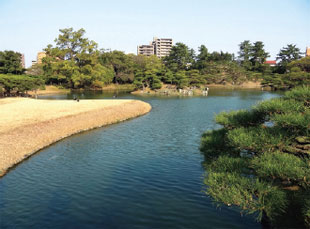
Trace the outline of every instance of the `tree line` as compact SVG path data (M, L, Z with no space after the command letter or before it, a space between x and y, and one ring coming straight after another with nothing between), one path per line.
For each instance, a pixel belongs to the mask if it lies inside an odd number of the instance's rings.
M308 82L309 76L309 58L301 58L301 52L295 45L291 44L281 49L277 58L279 63L274 68L264 63L269 56L264 47L264 43L260 41L252 43L247 40L240 42L238 56L227 52L210 52L204 44L200 46L197 53L185 44L180 42L173 46L169 55L161 59L154 56L148 56L129 54L119 51L110 51L99 49L97 43L85 37L86 30L82 29L75 31L71 28L59 29L60 33L56 39L54 45L50 44L44 49L46 55L41 64L37 64L26 70L26 74L40 78L47 84L59 85L68 88L100 89L105 85L112 84L133 84L137 90L146 88L159 89L163 83L174 85L178 88L191 87L197 87L208 84L240 84L246 81L255 81L260 80L264 86L269 86L275 88L290 88L298 85L301 81ZM10 51L0 52L0 74L23 74L24 70L21 66L21 54Z
M128 83L133 84L138 88L144 88L159 89L163 83L171 84L175 85L179 88L202 85L212 83L228 83L237 84L249 79L255 79L259 77L257 73L248 71L236 61L233 54L221 52L215 52L209 53L207 48L203 44L199 49L198 55L186 45L182 43L176 43L167 57L160 59L155 56L138 56L131 54L127 55L120 51L105 52L107 50L98 50L98 44L84 37L85 33L84 28L74 32L72 28L60 30L60 35L55 40L55 46L50 45L45 49L47 57L43 59L42 70L43 68L43 75L47 84L56 84L63 85L70 88L99 88L106 84L113 83L123 84ZM258 66L263 65L263 57L252 62ZM261 46L252 53L258 57L263 46Z
M280 50L277 59L280 61L276 67L271 67L265 62L269 55L265 50L263 42L259 41L252 43L247 40L240 43L237 57L230 53L226 52L209 52L205 45L201 45L198 50L198 54L186 45L182 43L177 43L173 46L169 55L164 58L160 59L155 56L138 56L131 54L126 54L120 51L114 51L98 50L98 44L94 41L85 38L85 30L81 29L75 32L72 28L61 29L58 38L55 39L55 46L50 45L45 49L47 56L43 61L42 67L44 76L46 83L57 84L63 85L70 88L99 88L104 85L112 83L123 84L128 83L133 84L138 88L144 88L159 89L163 83L175 85L180 88L216 83L214 84L240 84L245 81L254 80L264 80L264 85L279 88L278 78L283 76L285 79L287 73L291 72L292 66L290 63L301 58L301 53L299 48L292 44ZM303 73L301 78L309 77ZM282 84L286 84L285 80L281 80ZM292 71L296 72L297 68Z

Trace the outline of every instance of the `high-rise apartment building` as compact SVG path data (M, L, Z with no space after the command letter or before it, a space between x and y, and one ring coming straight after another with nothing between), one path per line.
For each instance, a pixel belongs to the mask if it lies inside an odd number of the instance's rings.
M25 58L24 54L21 54L21 62L22 68L25 68Z
M154 37L153 39L154 51L155 55L160 58L167 56L170 52L173 44L173 42L171 38L158 38Z
M306 47L306 56L310 56L310 47Z
M148 45L141 45L137 47L137 54L140 55L144 55L148 56L155 55L160 58L167 56L170 53L172 46L173 43L171 38L158 38L154 37L152 42Z
M37 61L36 62L37 64L41 64L42 62L42 60L45 56L46 58L46 52L38 52L37 57Z
M151 45L141 45L137 47L137 54L139 55L143 55L150 56L155 54L154 52L154 48L153 44L149 44Z

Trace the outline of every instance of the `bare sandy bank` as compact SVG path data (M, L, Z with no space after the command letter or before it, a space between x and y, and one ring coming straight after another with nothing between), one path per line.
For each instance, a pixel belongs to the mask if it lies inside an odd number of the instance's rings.
M34 95L39 95L56 94L65 94L70 92L70 90L68 89L60 89L55 86L51 85L46 85L44 90L40 89L36 91L28 91L28 94L34 97L36 96Z
M136 100L81 100L77 102L73 100L38 100L26 98L8 98L0 100L0 178L12 167L41 149L68 136L84 131L136 117L145 114L151 110L151 106L144 102Z
M28 91L27 93L33 97L40 95L57 94L65 94L70 93L71 90L69 89L61 89L55 86L51 85L45 85L45 89L39 89L35 91ZM106 85L101 88L92 89L88 89L88 90L95 91L133 91L135 87L133 84L108 84L110 85ZM84 91L84 89L75 89L71 91Z

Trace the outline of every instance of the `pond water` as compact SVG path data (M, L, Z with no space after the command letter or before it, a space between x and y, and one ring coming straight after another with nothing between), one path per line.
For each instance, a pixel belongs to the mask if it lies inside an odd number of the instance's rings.
M270 92L250 91L211 90L208 97L171 97L149 96L139 97L124 93L117 93L117 99L132 98L144 100L152 105L153 109L149 114L135 119L75 135L54 144L38 153L16 167L0 180L0 228L262 228L252 216L241 216L238 209L223 206L218 208L204 192L203 177L204 171L201 165L203 158L199 151L200 137L204 131L218 127L214 122L214 115L224 110L248 108L259 101L279 95ZM82 99L111 99L115 93L86 92L77 95ZM74 94L62 95L41 96L45 99L72 99Z

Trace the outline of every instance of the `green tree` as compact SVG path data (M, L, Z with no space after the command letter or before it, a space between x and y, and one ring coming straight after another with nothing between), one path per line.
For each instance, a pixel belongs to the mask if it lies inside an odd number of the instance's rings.
M162 71L163 65L161 61L158 57L154 56L150 56L146 58L145 73L145 78L147 79L149 86L150 84L151 89L159 89L161 88L161 84L160 79Z
M202 76L200 75L199 70L195 69L191 69L193 70L189 70L187 73L188 80L188 84L192 86L197 86L197 87L201 85L206 83L206 82Z
M298 60L292 61L291 63L287 64L286 69L287 69L286 73L282 74L265 75L263 78L262 85L272 87L270 88L277 89L288 89L303 85L310 85L310 57L305 57Z
M175 76L175 75L172 71L168 69L169 70L166 70L162 76L162 81L165 83L171 84L175 84L176 83Z
M252 66L251 62L250 61L252 50L252 45L249 40L245 40L239 44L239 50L238 54L239 54L238 58L242 67L243 67L247 70L251 70Z
M199 54L197 56L197 61L207 61L209 56L209 54L208 50L205 45L201 45L199 48Z
M266 60L270 55L264 50L264 46L263 42L259 41L256 41L253 45L251 51L251 56L250 60L252 64L252 70L262 72L263 70L263 65Z
M279 53L277 57L278 60L280 60L280 63L283 64L287 64L295 60L297 60L301 58L301 54L300 49L295 46L297 45L289 44L287 46L282 48Z
M296 67L300 69L302 71L310 73L310 56L306 57L305 57L298 60L292 61L292 62L287 65L289 66L287 66L290 71L293 67Z
M24 71L23 66L22 68L21 54L17 52L11 51L0 51L0 74L22 74Z
M205 156L204 165L206 172L205 183L207 187L206 193L219 203L239 206L241 211L247 213L258 213L258 219L264 222L280 228L285 227L310 227L310 134L309 130L310 116L310 87L301 87L288 92L282 97L262 102L249 110L232 111L228 113L224 112L216 116L216 122L224 127L220 129L206 132L202 138L201 149Z
M0 88L4 89L5 90L1 92L6 96L17 95L22 95L28 91L32 90L36 90L44 85L44 81L38 77L32 77L25 75L16 75L4 74L0 74Z
M84 37L85 33L85 29L79 29L78 31L74 31L71 27L67 29L60 29L60 35L55 40L56 46L48 45L46 49L46 56L43 60L43 67L44 75L47 84L48 83L64 85L71 88L99 88L105 84L111 83L115 75L112 65L105 65L101 64L100 53L97 49L97 43ZM125 76L118 75L120 78Z
M163 76L163 64L161 60L156 56L146 56L140 55L136 57L135 56L134 60L136 68L135 75L135 79L134 83L138 88L142 88L144 89L147 87L153 89L160 89L161 87L161 80L160 80Z
M133 56L129 55L127 55L123 52L119 51L114 51L110 52L103 52L99 57L99 61L102 65L106 66L110 66L114 69L115 75L113 81L113 83L121 83L119 84L126 83L132 83L134 79L134 63Z
M177 87L182 89L182 88L190 86L189 85L189 80L187 74L186 76L186 71L179 71L175 73L175 77L177 85Z
M84 59L85 61L85 55L83 59L83 54L92 54L97 51L97 46L98 46L96 42L88 40L88 38L84 38L85 32L85 30L81 28L77 31L74 31L73 28L67 28L65 29L60 29L60 35L55 39L56 47L60 52L60 54L58 57L64 60L69 60L77 62L83 64Z
M246 80L250 80L250 78L247 72L235 62L228 62L230 63L226 63L225 73L227 81L233 84L233 85L242 83L248 81ZM253 80L252 78L251 80Z
M295 46L297 45L289 44L287 46L282 48L277 56L277 60L281 60L280 61L278 65L279 67L278 72L281 73L285 73L287 69L287 65L291 62L297 60L301 58L301 54L300 49Z
M169 54L169 55L164 58L164 62L165 64L171 71L176 72L180 70L184 70L188 69L194 64L195 60L194 61L195 55L193 49L189 49L188 46L182 43L176 43L172 48Z
M215 52L217 51L213 52L209 55L209 56L208 60L210 61L221 62L231 62L233 59L233 54L227 53L229 52L224 53L223 51L219 52Z
M200 70L204 68L205 68L206 63L208 60L210 54L209 54L208 50L205 45L201 45L198 49L199 53L197 56L196 64L195 67Z

